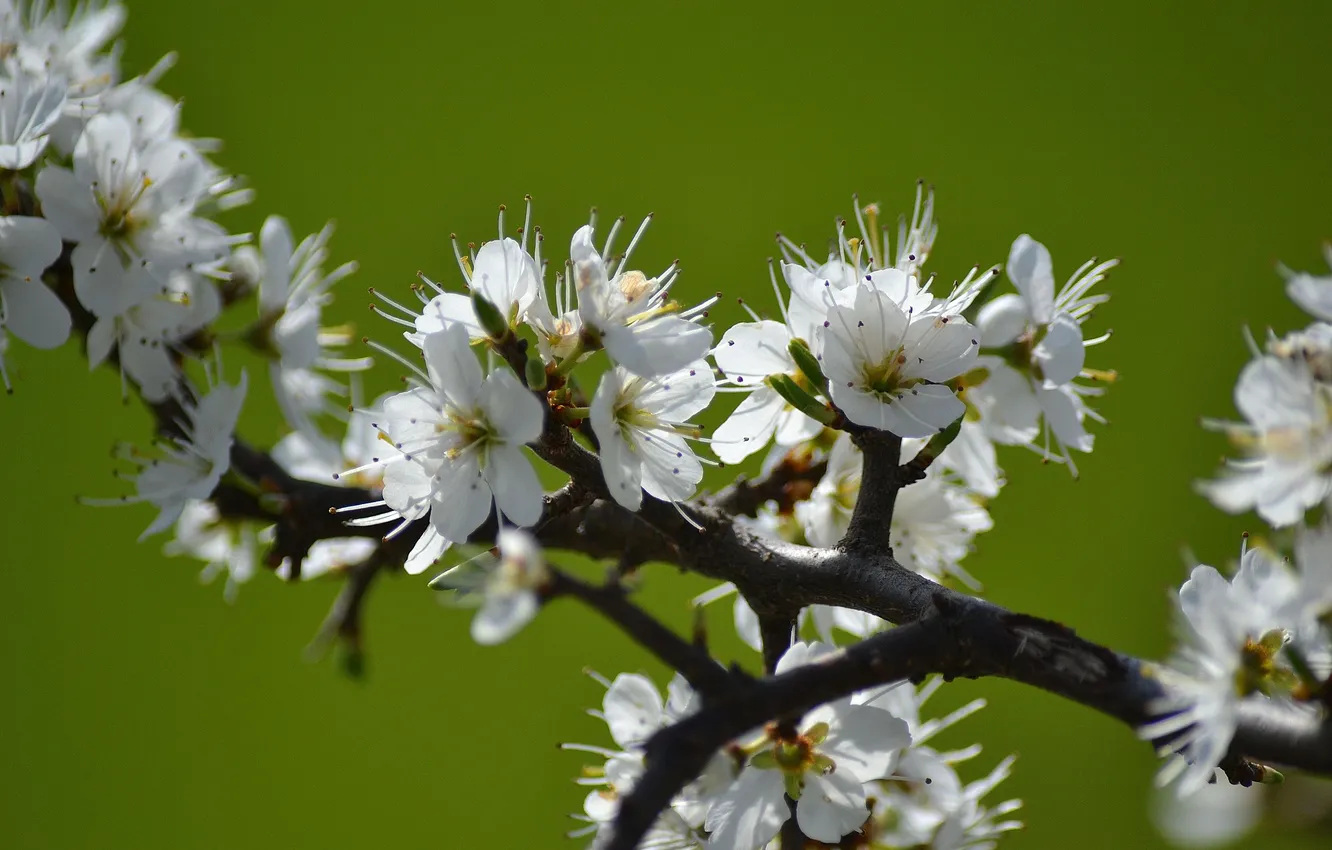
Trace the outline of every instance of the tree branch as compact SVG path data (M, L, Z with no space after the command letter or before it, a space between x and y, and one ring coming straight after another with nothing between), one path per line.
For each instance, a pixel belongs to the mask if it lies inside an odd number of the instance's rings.
M860 489L847 532L838 547L850 551L876 551L891 554L890 530L897 494L903 484L898 474L902 439L888 432L864 429L852 433L852 440L862 450L863 466Z
M624 588L616 583L596 587L560 570L552 568L550 581L543 594L546 600L566 596L577 598L614 623L632 639L670 667L681 673L693 688L703 697L705 704L721 697L741 683L748 681L748 677L738 671L729 672L718 664L704 649L680 637L638 606L628 600Z

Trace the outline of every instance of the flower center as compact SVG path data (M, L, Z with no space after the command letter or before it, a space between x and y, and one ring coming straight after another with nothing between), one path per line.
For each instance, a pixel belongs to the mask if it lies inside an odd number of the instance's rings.
M907 361L902 347L898 347L877 364L866 363L863 368L863 384L871 391L880 395L891 395L907 386L907 382L901 374L901 367Z
M1236 675L1236 691L1244 697L1257 692L1270 696L1278 689L1295 684L1294 674L1277 665L1277 655L1285 644L1286 636L1284 630L1274 629L1255 640L1251 637L1247 639L1241 651L1241 663Z

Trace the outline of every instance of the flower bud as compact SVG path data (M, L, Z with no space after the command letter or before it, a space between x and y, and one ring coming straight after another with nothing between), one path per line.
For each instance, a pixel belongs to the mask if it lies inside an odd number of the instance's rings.
M781 374L767 376L765 382L794 407L811 418L826 425L831 424L836 418L836 414L824 404L812 396L787 375Z
M479 290L474 289L471 293L472 304L479 323L489 336L495 340L503 339L510 331L508 324L500 310L482 295Z
M788 345L788 350L800 371L809 381L816 388L821 392L826 392L827 381L816 357L803 340L793 338Z

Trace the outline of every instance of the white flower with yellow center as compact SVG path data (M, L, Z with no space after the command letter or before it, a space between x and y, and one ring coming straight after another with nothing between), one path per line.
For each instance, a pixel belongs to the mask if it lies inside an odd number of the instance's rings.
M600 461L608 489L616 502L635 512L641 506L643 490L659 499L678 503L692 497L702 477L702 465L686 439L699 437L700 429L687 420L707 407L716 390L710 365L700 360L676 372L656 378L640 378L621 365L609 370L603 376L591 404L590 421L600 444Z
M789 815L786 796L796 800L795 815L802 832L811 839L833 844L861 827L869 815L864 783L888 776L897 753L912 742L907 723L881 707L856 704L848 697L812 710L790 731L783 731L775 724L766 729L758 742L744 747L749 761L733 785L713 803L706 818L710 847L719 850L755 850L775 838ZM776 668L777 675L811 662L835 650L823 644L796 643L783 655Z
M917 313L911 303L904 309L890 291L866 284L857 286L851 304L830 306L821 335L823 369L828 379L831 399L852 422L907 437L926 437L946 427L963 414L965 408L952 389L942 384L968 370L975 361L978 348L977 331L959 315L927 311Z
M57 226L64 241L77 243L72 255L75 294L83 305L97 317L119 315L165 289L170 274L183 269L203 271L226 257L234 240L215 223L192 214L207 190L206 170L199 154L186 142L171 138L159 140L139 149L128 117L108 112L90 119L73 152L73 170L51 165L39 172L35 186L45 217Z
M703 357L711 347L712 331L696 322L716 299L712 298L690 309L682 310L669 296L669 290L677 275L677 266L673 264L658 278L649 278L640 271L626 270L624 266L651 218L643 224L612 271L593 244L593 225L582 226L572 237L570 252L583 335L593 344L604 347L613 361L633 374L642 377L656 377L677 371ZM606 247L607 251L614 235L613 229Z
M391 513L357 522L400 520L390 536L399 533L415 520L428 514L431 521L404 565L410 573L420 573L454 542L462 542L486 520L493 505L502 517L515 524L529 527L541 517L543 489L522 447L541 435L544 407L506 368L498 368L484 377L464 327L453 323L423 338L426 371L418 375L423 385L385 400L382 419L375 424L398 454L385 460L383 499Z

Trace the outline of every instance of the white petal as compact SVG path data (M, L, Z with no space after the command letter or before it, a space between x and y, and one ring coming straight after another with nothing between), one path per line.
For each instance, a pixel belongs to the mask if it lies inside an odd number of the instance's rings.
M481 326L469 297L456 293L447 292L435 296L423 309L421 315L415 317L414 323L418 333L429 334L455 324L463 327L471 339L480 339L486 337L487 333Z
M684 422L707 407L715 397L715 385L711 369L706 361L699 360L689 364L684 368L648 382L637 396L635 405L665 421L672 422Z
M533 260L514 239L506 238L488 242L479 249L475 259L471 281L472 288L478 291L507 318L515 307L520 311L526 309L536 297L537 273Z
M661 696L655 685L644 676L637 674L620 674L612 682L603 699L602 711L613 739L617 745L623 749L642 746L651 735L664 725L663 705Z
M1332 321L1332 277L1326 276L1318 277L1302 272L1291 276L1287 283L1286 289L1288 296L1300 307L1315 317L1327 321Z
M988 348L1005 346L1011 344L1025 331L1030 320L1030 314L1026 303L1021 296L1013 293L1005 293L994 298L983 305L977 315L977 325L980 331L981 344Z
M1026 234L1022 234L1013 243L1007 265L1008 275L1026 302L1035 324L1048 324L1053 317L1054 295L1054 282L1051 256L1045 246Z
M743 399L731 415L714 431L710 446L715 455L724 462L730 464L738 463L755 452L765 447L773 435L786 404L783 398L768 386L762 386Z
M796 366L788 350L790 336L786 327L780 323L768 320L758 322L738 323L727 330L713 352L716 363L729 380L758 385L767 376L773 374L790 374L795 372Z
M443 463L436 473L432 485L431 522L444 537L455 542L464 542L489 516L493 502L492 492L486 479L481 475L475 452L466 454L456 461ZM389 466L390 471L399 464ZM385 491L387 496L387 479Z
M907 360L901 367L902 374L935 382L947 381L967 371L975 364L979 349L977 330L959 316L922 316L913 320L907 331L903 353Z
M708 844L709 850L754 850L762 848L778 834L782 825L789 817L781 772L776 770L762 770L750 767L744 770L734 785L721 797L714 802L707 815L705 827L710 833Z
M822 749L835 761L838 773L846 773L864 782L888 776L895 753L912 743L907 723L881 708L865 705L852 706L838 716L836 723Z
M658 499L677 502L686 500L694 496L703 474L701 464L683 437L659 430L650 432L634 432L634 448L641 462L642 473L642 488Z
M903 393L895 405L909 422L920 423L919 427L909 433L897 432L902 437L925 437L945 428L964 414L965 406L948 387L934 384L921 384Z
M285 219L276 215L270 215L263 223L260 234L260 242L264 264L264 270L259 289L259 299L264 312L281 310L285 307L291 285L293 241L289 225Z
M60 233L51 222L41 218L14 215L0 217L0 261L15 278L31 277L37 280L43 271L56 261L62 249Z
M1059 313L1053 319L1045 336L1033 351L1033 358L1040 364L1046 387L1051 388L1068 383L1078 376L1085 362L1085 348L1080 324L1068 313Z
M470 411L477 403L483 382L481 365L470 349L467 332L455 324L424 336L423 347L428 374L432 383L454 408Z
M499 367L486 378L478 399L478 404L485 413L488 422L508 444L520 445L536 441L542 432L544 409L542 404L533 393L524 387L507 367Z
M90 184L82 181L69 169L48 165L39 172L34 189L42 203L43 216L56 227L64 239L73 242L84 241L96 235L100 221L99 211Z
M532 526L540 519L543 507L543 488L532 466L522 449L516 446L501 446L490 449L485 470L485 476L494 495L495 502L504 517L518 526Z
M964 420L958 435L939 457L939 462L960 475L969 490L985 498L992 498L998 495L1001 484L1001 473L998 466L995 446L987 436L981 423Z
M431 478L418 463L407 461L400 461L388 465L385 470L383 496L387 506L407 519L415 519L425 515L431 490Z
M471 636L480 645L493 645L506 641L535 617L539 609L539 603L536 595L531 589L515 592L486 595L485 601L471 622Z
M11 277L0 279L0 302L3 306L3 322L6 329L33 347L41 349L51 349L63 344L68 338L71 326L71 319L68 311L57 295L38 278L28 279Z
M1062 444L1068 447L1087 452L1092 451L1093 437L1085 432L1076 404L1071 394L1061 389L1039 389L1037 393L1037 398L1045 417L1047 424Z
M745 644L749 646L757 652L762 652L761 631L757 615L741 594L737 593L733 611L734 624L737 634Z
M117 340L117 324L115 318L101 318L96 320L88 334L87 341L87 352L91 369L103 364Z
M404 564L405 571L413 576L422 573L438 560L451 545L451 541L439 534L433 525L427 525L424 531L415 543Z
M1265 356L1249 362L1242 371L1235 390L1235 402L1238 409L1251 424L1264 430L1288 427L1313 427L1321 425L1323 416L1308 368L1303 365L1271 356Z
M634 374L643 377L655 377L679 370L704 357L709 351L712 341L711 331L706 327L671 314L630 326L614 325L603 329L603 343L611 358Z
M809 838L827 843L837 843L846 835L862 826L869 814L863 784L847 773L837 771L823 776L807 774L804 787L796 807L796 817L803 833Z

